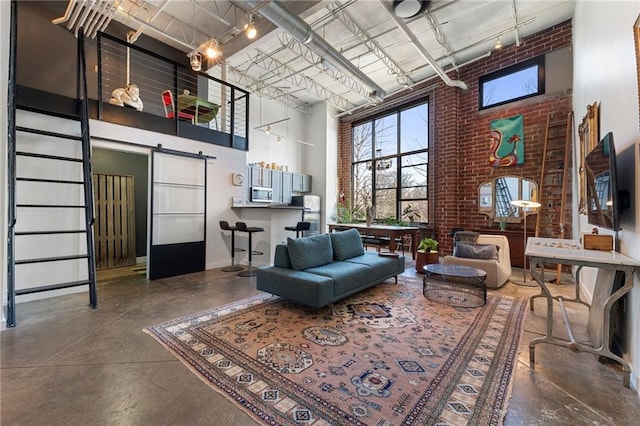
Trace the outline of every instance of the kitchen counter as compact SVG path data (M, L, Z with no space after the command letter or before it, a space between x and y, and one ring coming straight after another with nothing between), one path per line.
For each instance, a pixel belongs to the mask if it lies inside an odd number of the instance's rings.
M264 266L273 263L273 256L276 245L287 241L287 237L295 237L295 232L288 231L283 228L286 226L295 226L297 222L302 220L302 215L303 207L299 206L247 204L242 206L234 206L230 208L237 217L236 221L242 221L246 222L248 226L254 226L263 227L266 231L253 234L253 249L264 253L265 254L253 257L254 266ZM236 232L236 247L247 249L248 241L248 237L246 233L240 232ZM236 253L236 260L246 264L247 257L245 252L241 253Z
M254 204L250 204L252 205L234 206L233 205L232 209L272 209L295 210L303 210L302 206L279 205L274 205L266 204L262 205Z

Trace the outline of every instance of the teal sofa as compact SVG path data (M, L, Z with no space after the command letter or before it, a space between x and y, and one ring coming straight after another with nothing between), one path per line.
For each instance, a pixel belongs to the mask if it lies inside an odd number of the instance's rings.
M392 277L397 279L397 275L404 272L405 256L390 257L364 251L360 235L356 229L350 229L345 231L287 240L287 244L280 244L276 246L273 265L257 269L257 289L276 295L312 308L321 308Z

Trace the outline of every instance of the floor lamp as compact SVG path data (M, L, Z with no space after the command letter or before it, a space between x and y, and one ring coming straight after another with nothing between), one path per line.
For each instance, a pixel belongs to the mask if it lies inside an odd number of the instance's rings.
M523 244L524 247L523 252L523 282L511 281L515 284L525 286L529 286L534 287L538 285L535 281L530 283L527 280L526 255L527 235L527 209L540 208L541 204L537 202L529 200L514 200L510 202L513 206L520 207L522 210L524 219L523 228L523 235L524 233Z

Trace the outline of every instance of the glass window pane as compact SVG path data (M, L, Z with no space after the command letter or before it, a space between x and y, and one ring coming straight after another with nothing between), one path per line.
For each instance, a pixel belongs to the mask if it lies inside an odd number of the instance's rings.
M376 157L392 155L396 155L398 150L397 141L397 115L395 114L378 119L375 122L375 141Z
M372 158L372 122L368 122L353 127L352 134L353 156L353 161L356 162L366 160Z
M366 206L371 205L372 201L372 173L369 166L370 162L358 163L353 165L353 207L365 211Z
M531 60L529 64L519 65L514 67L481 77L480 82L482 95L480 108L487 107L544 93L544 81L542 77L543 73L541 72L544 67L544 56Z
M400 112L401 152L409 152L428 148L428 107L426 103Z
M403 187L401 190L401 196L403 200L407 200L422 199L427 198L427 186L417 186L415 187Z
M428 219L428 200L419 200L417 201L401 201L402 220L413 222L426 222Z
M394 160L382 160L375 163L377 168L376 173L376 189L389 188L393 188L397 187L397 169Z
M418 186L427 184L427 165L427 164L410 167L402 167L401 183L402 188L403 187Z
M376 202L375 219L382 219L390 217L396 218L396 202L395 189L384 189L375 191L376 198Z

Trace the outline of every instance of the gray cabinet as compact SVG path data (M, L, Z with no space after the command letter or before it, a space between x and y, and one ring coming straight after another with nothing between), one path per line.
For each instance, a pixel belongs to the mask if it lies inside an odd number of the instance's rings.
M302 192L303 188L303 175L298 173L294 173L292 176L292 191L295 192Z
M271 182L273 191L272 196L273 203L283 203L283 172L276 170L272 170L271 175Z
M260 167L250 166L249 168L250 184L249 186L263 187L268 188L272 188L272 170Z
M292 192L306 193L311 191L311 176L295 173L292 176Z
M293 174L289 172L282 172L282 202L289 204L291 203L292 191L292 178Z
M306 193L311 192L311 176L309 175L303 175L302 184L302 192Z

